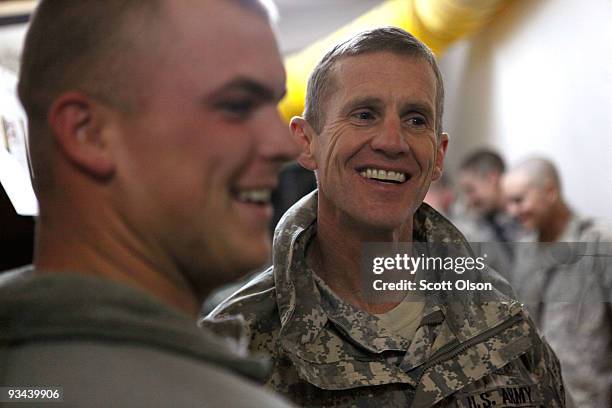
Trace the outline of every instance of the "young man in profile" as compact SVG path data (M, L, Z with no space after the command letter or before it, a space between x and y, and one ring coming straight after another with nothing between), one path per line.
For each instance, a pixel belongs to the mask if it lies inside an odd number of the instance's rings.
M264 263L269 257L268 224L272 213L269 199L281 164L292 158L295 150L275 106L285 92L285 73L266 11L257 0L185 0L93 1L43 0L35 13L26 39L18 93L28 115L35 189L40 203L34 267L4 275L0 291L1 385L15 389L26 386L63 387L63 402L71 406L282 407L286 404L240 377L258 379L266 372L266 365L256 358L244 358L228 344L194 325L200 304L211 289Z

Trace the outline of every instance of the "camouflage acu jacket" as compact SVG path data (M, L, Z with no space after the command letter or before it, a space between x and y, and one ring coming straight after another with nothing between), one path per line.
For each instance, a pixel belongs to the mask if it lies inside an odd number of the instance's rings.
M265 352L272 356L274 365L267 385L303 407L459 407L479 408L492 407L562 407L566 405L558 360L538 334L519 303L499 293L498 301L478 303L446 293L427 298L422 320L413 339L409 341L396 337L378 324L378 318L343 302L316 283L305 261L305 248L314 233L316 220L316 193L304 198L287 212L274 235L274 266L256 277L207 316L202 323L213 329L223 327L222 318L241 313L246 320L251 352ZM424 204L415 215L415 240L465 240L446 219Z
M519 298L526 306L540 331L548 340L560 360L566 387L576 406L583 408L612 408L612 232L609 227L597 221L573 214L556 244L545 244L521 245L513 277Z

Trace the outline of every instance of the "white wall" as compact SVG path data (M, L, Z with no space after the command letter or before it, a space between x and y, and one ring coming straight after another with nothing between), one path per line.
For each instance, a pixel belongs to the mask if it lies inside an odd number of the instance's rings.
M477 147L488 146L499 149L510 164L530 155L544 155L554 160L560 169L567 198L574 208L586 214L612 219L612 0L530 0L513 2L492 24L479 34L452 47L441 59L441 66L446 80L447 92L445 127L452 137L448 159L449 171L455 169L462 156Z
M274 0L278 7L280 16L279 27L280 35L279 39L282 52L288 54L298 51L316 41L323 38L383 2L383 0Z
M4 26L0 27L0 66L16 74L17 74L19 67L19 61L23 42L25 37L25 33L27 28L27 24L17 24L15 25Z

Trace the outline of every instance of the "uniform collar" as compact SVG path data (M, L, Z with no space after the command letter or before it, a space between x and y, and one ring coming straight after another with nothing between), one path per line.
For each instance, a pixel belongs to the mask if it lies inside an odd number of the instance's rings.
M318 287L312 272L306 263L306 248L316 231L317 208L317 195L315 191L298 202L284 215L276 229L274 239L274 275L278 307L281 323L280 340L283 350L296 366L301 375L314 385L326 389L344 389L367 385L377 385L393 383L405 383L415 386L425 374L417 369L438 351L434 346L445 346L434 342L443 329L451 340L460 343L475 337L521 311L520 305L501 292L496 300L485 304L476 301L469 295L458 296L454 290L427 297L423 320L411 342L407 343L391 335L385 336L378 326L375 317L341 301L324 285ZM414 241L431 243L454 243L463 246L466 255L471 255L471 250L462 235L450 222L424 203L414 216ZM390 364L381 357L381 353L395 350L407 351L400 365ZM330 373L340 366L351 366L350 373L332 376L335 380L329 383Z

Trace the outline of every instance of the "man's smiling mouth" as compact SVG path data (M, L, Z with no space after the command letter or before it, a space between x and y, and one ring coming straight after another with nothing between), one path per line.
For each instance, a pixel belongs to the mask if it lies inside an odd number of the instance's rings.
M407 174L403 172L395 171L390 171L381 169L373 168L365 168L359 171L360 175L365 178L383 182L390 183L400 184L405 182L407 178Z
M270 203L271 194L272 190L267 188L262 188L258 189L248 189L236 191L234 194L234 196L239 202L252 204L265 205Z

